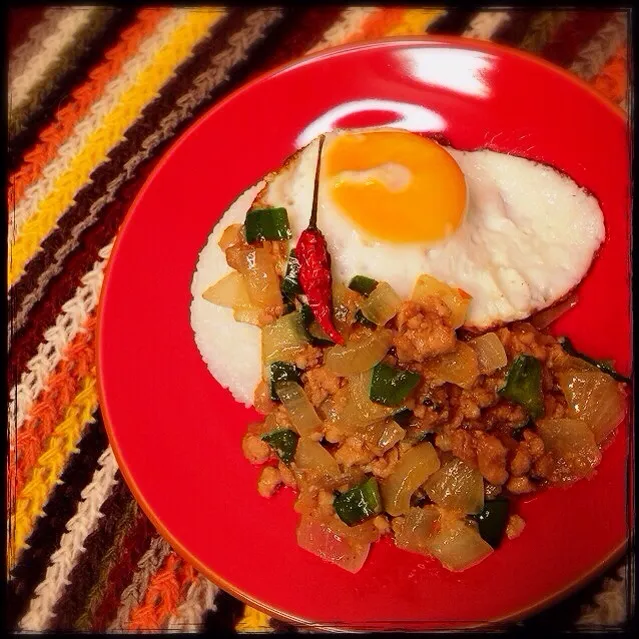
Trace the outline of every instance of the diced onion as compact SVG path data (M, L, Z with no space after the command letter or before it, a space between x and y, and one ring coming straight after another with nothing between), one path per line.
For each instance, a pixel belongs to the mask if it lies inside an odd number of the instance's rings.
M474 383L479 375L479 366L478 357L473 348L464 342L458 341L453 352L443 354L426 361L424 365L424 373L442 382L447 382L455 384L463 388L470 388Z
M471 297L461 289L452 287L427 274L423 274L418 278L413 291L412 298L415 301L420 301L429 296L437 296L448 306L451 311L451 324L453 328L458 328L464 323Z
M248 308L240 308L234 309L233 315L235 320L239 322L251 324L258 326L261 326L262 310L253 306Z
M575 292L566 299L556 304L537 313L530 318L529 321L536 329L541 330L547 327L553 322L577 304L578 300L577 294Z
M363 439L370 445L372 450L378 455L382 455L405 437L406 433L404 429L391 419L370 424L363 433Z
M482 476L479 472L459 459L455 458L444 465L428 479L425 485L425 490L432 501L441 506L451 509L459 510L466 514L475 514L482 511L484 504L484 484Z
M218 244L222 251L226 251L231 246L241 243L243 238L242 235L242 224L236 223L238 224L233 224L227 227L222 234Z
M387 513L393 516L397 516L407 513L410 508L410 499L413 494L440 466L439 458L433 446L428 442L423 442L408 450L401 458L391 474L381 483L381 491L384 507Z
M320 519L308 516L302 516L297 529L297 541L299 546L324 560L335 564L351 573L357 573L362 567L365 562L369 552L370 544L353 545L339 535Z
M394 540L396 545L403 549L423 554L429 554L427 546L427 539L434 531L434 527L435 523L439 517L439 511L434 505L427 505L422 508L415 507L411 507L405 517L401 527L395 533Z
M590 474L599 463L601 459L601 453L596 444L593 432L586 423L578 419L562 418L558 419L541 419L536 422L537 431L544 443L546 450L551 451L559 460L564 468L559 469L562 479L582 478Z
M314 433L319 432L322 428L322 422L308 398L303 388L295 382L289 381L287 382L280 382L275 385L275 389L279 398L286 409L291 422L297 431L302 436L309 436Z
M426 545L430 553L434 556L448 569L452 571L462 571L476 564L493 552L492 548L487 542L483 540L478 531L469 522L451 517L442 517L440 530L426 539Z
M332 290L333 316L335 326L338 332L347 340L351 332L355 313L357 309L357 303L358 295L339 281L333 279Z
M208 288L202 293L202 297L210 302L223 307L232 308L250 307L252 306L243 276L240 273L233 271Z
M275 361L293 361L308 344L308 338L304 329L300 312L294 312L286 314L262 328L262 360L266 366Z
M259 325L262 313L262 309L254 305L250 300L244 277L238 271L233 271L213 285L206 289L202 295L204 299L217 305L233 309L233 314L236 321Z
M382 326L395 316L401 306L402 300L387 282L380 282L369 296L360 302L360 309L366 318L377 325Z
M373 519L368 520L356 525L350 526L340 520L338 516L331 516L325 518L326 523L333 531L353 545L358 545L371 543L379 540L381 533L375 525Z
M618 383L608 375L600 371L596 367L583 362L579 367L560 371L558 375L558 381L567 401L571 415L584 421L593 431L597 445L605 440L617 427L622 421L626 412L626 404L625 397Z
M244 276L248 293L252 303L263 308L281 305L282 301L279 278L276 269L276 263L273 254L266 249L261 247L241 249L239 262L237 270Z
M301 470L318 470L330 476L338 476L340 473L339 465L331 453L327 450L318 442L313 440L308 437L299 437L294 459L297 468Z
M474 349L477 356L479 367L480 374L489 374L507 365L507 355L503 346L495 332L489 332L470 341L469 344Z
M392 343L392 332L382 328L356 341L350 341L345 345L337 345L327 350L325 357L325 363L328 369L341 376L348 376L367 371L374 367L386 354Z

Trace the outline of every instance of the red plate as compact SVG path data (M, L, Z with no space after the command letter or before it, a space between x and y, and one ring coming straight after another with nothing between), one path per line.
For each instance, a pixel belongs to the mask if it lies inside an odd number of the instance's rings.
M264 611L289 621L308 621L328 627L418 628L466 625L522 616L554 599L601 568L622 550L627 534L626 497L627 423L621 427L594 477L566 489L552 489L519 506L527 527L520 538L506 542L484 562L462 573L449 573L433 560L399 550L385 540L374 546L363 569L354 576L296 547L293 493L287 489L269 501L256 494L257 469L243 459L240 443L247 424L257 415L239 404L211 377L196 348L189 322L190 284L198 255L218 217L241 192L277 166L308 137L337 126L357 126L401 122L401 127L442 134L458 149L488 148L540 160L564 171L598 198L605 214L607 239L579 292L580 303L557 323L555 332L570 335L576 346L595 356L613 357L622 373L630 370L630 273L629 176L627 133L624 115L570 75L538 59L491 44L455 38L408 38L344 47L311 57L253 81L210 110L172 147L139 194L119 234L103 287L99 323L99 377L102 409L112 445L124 477L147 515L178 552L221 587Z

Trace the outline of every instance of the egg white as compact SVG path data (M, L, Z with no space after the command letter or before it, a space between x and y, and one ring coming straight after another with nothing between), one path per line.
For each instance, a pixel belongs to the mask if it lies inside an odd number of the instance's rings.
M325 235L332 260L333 276L347 283L353 275L360 274L388 282L402 298L410 297L418 275L427 273L453 286L461 287L472 296L465 327L474 330L482 330L495 325L525 318L559 300L578 284L588 270L596 251L605 237L603 214L596 199L566 176L547 166L519 157L487 150L461 151L445 147L457 162L464 175L468 191L467 209L461 224L452 235L435 244L396 244L371 238L351 221L331 198L326 180L320 183L317 225ZM267 177L267 187L257 196L255 204L286 207L293 236L291 247L308 224L311 209L314 179L319 143L315 140L288 160L281 170ZM326 136L326 146L332 140L333 133ZM425 210L414 212L420 215L433 214Z

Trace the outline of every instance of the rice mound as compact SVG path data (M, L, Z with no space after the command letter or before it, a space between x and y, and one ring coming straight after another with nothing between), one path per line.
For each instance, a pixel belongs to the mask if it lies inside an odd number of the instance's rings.
M215 305L202 298L202 294L207 288L232 271L226 262L224 253L217 244L222 233L231 224L244 222L247 211L258 193L267 183L262 180L241 194L219 220L210 234L207 242L199 255L191 286L192 301L190 308L191 325L199 352L210 372L223 387L229 389L235 399L249 407L253 404L254 391L261 378L261 330L256 326L235 321L232 309Z

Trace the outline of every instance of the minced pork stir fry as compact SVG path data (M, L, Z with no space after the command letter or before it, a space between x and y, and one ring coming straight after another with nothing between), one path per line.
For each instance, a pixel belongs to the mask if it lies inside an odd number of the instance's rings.
M548 485L571 482L588 476L601 460L601 447L625 415L624 379L606 362L598 362L578 353L567 339L557 339L541 331L573 301L477 336L462 329L470 296L425 274L417 279L411 299L401 299L387 283L359 276L346 283L333 281L325 300L331 313L317 322L317 298L314 313L300 281L301 258L288 248L290 233L284 208L249 211L245 224L228 226L219 243L233 272L203 293L210 302L234 308L235 319L262 327L263 380L255 390L254 404L265 420L250 425L241 445L248 461L262 466L257 489L266 498L285 485L297 491L295 508L301 515L296 537L303 548L354 573L362 567L371 544L386 534L401 548L437 558L448 570L462 570L486 558L505 536L512 539L521 533L525 522L514 512L512 497L532 493ZM330 270L330 263L320 255L314 268ZM326 326L341 343L329 339Z

